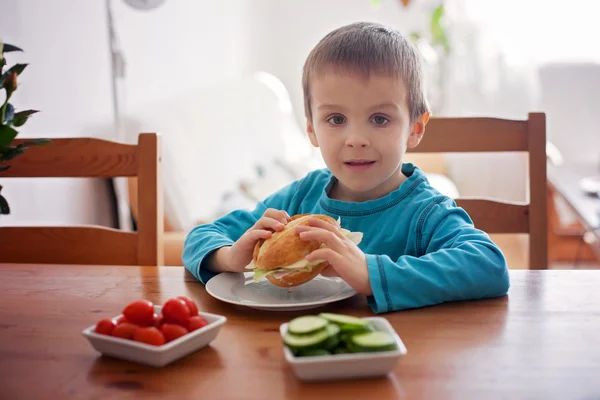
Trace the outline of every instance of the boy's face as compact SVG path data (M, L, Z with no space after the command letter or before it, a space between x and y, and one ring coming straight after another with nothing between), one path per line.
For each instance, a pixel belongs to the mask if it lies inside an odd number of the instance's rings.
M397 188L406 178L401 172L401 164L407 147L415 147L420 142L428 116L424 115L415 123L411 123L408 104L408 92L402 79L373 74L368 79L349 72L337 72L326 70L310 81L312 120L307 122L307 130L312 144L320 149L326 165L339 181L338 187L332 189L335 198L347 201L366 201L384 196Z

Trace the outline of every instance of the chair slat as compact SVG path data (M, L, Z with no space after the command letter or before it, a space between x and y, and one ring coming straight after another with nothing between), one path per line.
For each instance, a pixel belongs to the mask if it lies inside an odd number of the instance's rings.
M475 227L489 233L525 233L529 232L529 205L503 202L487 199L474 199L460 198L455 200L458 206L463 208L470 216L474 223Z
M137 265L137 235L132 232L127 232L105 227L87 226L60 226L56 227L36 226L17 226L0 228L0 262L55 264L91 264L114 265Z
M480 152L504 152L527 151L528 147L527 132L528 134L528 121L498 119L494 118L432 118L426 127L425 133L421 142L416 148L407 150L413 153Z
M137 146L103 140L95 138L59 138L50 140L54 143L47 145L30 147L21 155L7 163L12 167L1 173L0 177L97 177L102 178L115 177L136 176L138 168L138 155ZM17 145L23 143L28 139L17 139L11 145Z

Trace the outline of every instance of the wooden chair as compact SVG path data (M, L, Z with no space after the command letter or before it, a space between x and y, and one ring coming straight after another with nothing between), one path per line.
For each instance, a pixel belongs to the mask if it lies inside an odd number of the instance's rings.
M136 232L128 232L102 226L70 226L0 227L0 262L25 263L93 264L114 265L149 265L154 266L163 264L163 202L160 145L160 137L153 133L144 133L139 135L138 145L125 144L92 138L66 138L52 139L53 144L39 147L30 147L20 156L11 161L12 168L0 173L0 177L91 177L96 178L137 177L139 184L138 188L139 212ZM15 145L25 140L15 140Z
M506 234L529 233L529 269L548 269L547 191L546 160L546 121L544 113L530 113L527 120L512 120L492 118L431 118L422 141L416 148L408 150L415 153L496 152L527 152L529 167L529 202L521 203L482 198L460 198L456 200L457 204L466 210L473 220L476 227L490 234L501 233Z

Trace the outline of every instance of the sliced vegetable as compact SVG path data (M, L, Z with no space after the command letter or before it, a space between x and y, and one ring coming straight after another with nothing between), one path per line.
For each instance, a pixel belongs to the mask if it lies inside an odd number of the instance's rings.
M329 355L332 353L325 349L308 349L306 350L301 350L298 352L298 356L302 357L311 356L318 356Z
M284 336L283 340L285 344L294 350L305 350L309 349L326 348L324 349L335 347L339 341L337 336L339 332L339 326L332 324L327 324L324 329L322 329L314 333L305 335L295 335L289 332Z
M298 357L323 355L333 355L350 353L388 351L397 349L395 335L384 331L378 331L372 323L368 320L348 315L329 313L322 313L318 315L309 315L295 318L288 323L288 331L283 339L285 346Z
M328 323L327 320L318 316L304 316L293 319L289 324L288 327L289 332L295 335L301 335L313 333L320 330L324 329Z
M390 334L386 332L376 331L377 332L372 332L353 335L350 340L351 346L353 351L365 352L388 351L396 349L396 343L394 337Z
M327 313L322 313L318 315L327 320L340 326L346 328L341 331L349 331L366 330L367 326L369 326L370 322L366 320L357 317L339 314Z

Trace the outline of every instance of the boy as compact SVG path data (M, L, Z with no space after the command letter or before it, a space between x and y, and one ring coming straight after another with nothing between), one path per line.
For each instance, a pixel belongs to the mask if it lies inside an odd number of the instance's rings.
M365 233L359 247L338 232L336 227L316 219L308 226L296 228L301 239L321 241L327 246L307 255L308 260L327 260L331 266L322 274L338 275L360 293L365 294L372 310L377 313L427 306L449 301L473 299L505 295L509 287L508 271L503 254L484 232L475 229L469 216L450 199L432 188L422 172L414 165L402 162L406 149L418 146L430 117L423 87L419 56L409 42L396 31L374 23L354 23L335 30L322 39L309 55L303 70L303 84L308 135L312 144L320 149L327 168L312 172L275 193L257 205L253 211L237 210L212 223L195 227L186 238L183 256L185 267L205 284L216 273L227 271L243 272L251 259L256 240L269 238L273 231L282 230L291 215L303 213L325 214L341 220L342 228Z

